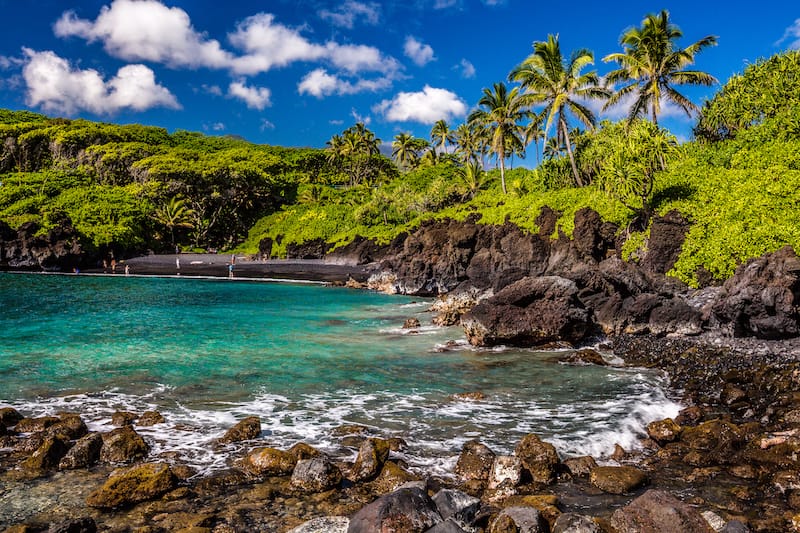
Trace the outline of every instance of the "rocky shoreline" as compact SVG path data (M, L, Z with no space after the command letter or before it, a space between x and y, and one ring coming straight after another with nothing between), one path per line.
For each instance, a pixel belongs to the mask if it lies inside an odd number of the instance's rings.
M451 479L410 472L398 454L404 443L357 427L342 428L342 443L358 455L354 463L328 456L300 442L288 451L258 447L259 420L242 420L219 444L245 442L234 468L206 478L176 463L147 463L147 446L134 428L155 414L120 415L118 430L89 435L78 414L27 420L11 410L2 410L0 479L21 483L44 476L45 484L92 480L93 490L80 492L76 504L37 515L9 531L376 531L487 532L800 531L800 313L800 261L789 247L747 263L720 287L698 272L706 287L695 291L664 275L676 261L688 224L675 212L654 220L646 252L637 263L622 262L620 232L587 208L576 213L573 238L551 239L558 214L544 208L538 218L539 235L526 234L513 225L485 226L472 222L433 221L383 247L362 239L329 254L323 242L293 248L293 258L314 259L359 270L360 280L347 273L350 286L425 296L444 295L435 305L438 324L461 323L470 342L477 345L581 344L604 336L610 340L598 350L576 351L578 364L603 364L613 353L630 366L660 368L669 374L673 391L688 407L676 418L651 423L638 451L618 449L611 458L561 457L553 446L530 434L519 442L513 455L499 456L478 441L464 446Z

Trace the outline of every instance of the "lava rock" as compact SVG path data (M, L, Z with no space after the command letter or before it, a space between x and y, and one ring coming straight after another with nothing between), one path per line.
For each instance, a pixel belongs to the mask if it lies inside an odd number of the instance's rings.
M298 458L294 455L288 452L273 448L264 447L252 450L242 461L243 468L248 472L256 476L284 476L292 474L295 467L298 462Z
M533 481L539 483L550 484L555 479L560 461L555 447L551 444L541 441L537 435L533 434L527 434L518 444L515 450L515 454L521 461L523 466L530 475Z
M351 519L347 533L372 533L382 531L401 531L405 533L423 533L443 521L434 503L424 490L416 488L402 488L379 498L361 509Z
M546 533L549 529L547 522L538 510L532 507L508 507L502 510L494 520L489 524L488 533Z
M488 480L491 472L493 463L496 456L488 447L476 440L472 440L465 443L463 447L455 468L455 474L463 480Z
M88 505L99 508L114 508L129 505L156 498L173 489L177 483L177 479L167 464L159 463L147 463L134 466L127 469L114 471L104 485L90 494L86 500Z
M258 417L253 416L243 419L231 428L217 441L222 444L226 444L255 439L261 434L261 424Z
M149 447L141 436L131 426L125 426L106 433L102 434L103 443L100 455L100 460L107 463L128 463L145 458L149 452Z
M647 481L647 477L645 473L637 468L629 466L600 466L592 470L590 477L591 484L605 492L613 494L624 494L632 491L644 485Z
M313 458L299 461L296 466L291 478L291 485L296 488L305 492L322 492L334 488L340 484L342 480L342 474L338 467L325 456L321 455Z
M618 533L710 533L714 531L698 511L689 505L684 503L667 493L657 490L649 490L629 504L615 511L612 515L610 522Z
M103 437L98 433L90 433L77 441L61 460L58 465L59 470L65 470L89 467L98 461L103 444Z

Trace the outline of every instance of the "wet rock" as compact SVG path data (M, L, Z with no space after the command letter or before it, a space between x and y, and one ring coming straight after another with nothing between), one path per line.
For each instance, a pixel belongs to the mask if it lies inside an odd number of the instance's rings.
M795 337L800 333L800 315L798 311L798 298L800 294L800 261L791 246L786 246L775 252L748 261L736 269L734 276L726 281L712 307L713 317L722 325L728 327L734 336L754 336L766 339L779 339Z
M290 475L293 471L299 459L293 454L274 448L264 447L255 449L249 452L242 462L242 467L248 472L256 476L283 476Z
M464 401L482 401L487 398L486 394L480 391L475 391L469 392L456 393L450 396L453 400Z
M297 443L287 450L287 452L295 457L298 461L304 459L309 459L320 455L322 453L317 450L311 446L305 443L301 442Z
M258 417L253 416L243 419L231 428L217 441L222 444L226 444L255 439L261 434L261 424Z
M365 440L361 445L355 462L348 474L348 479L354 482L366 481L374 478L379 474L385 462L388 458L390 450L387 442L381 439L370 438Z
M58 437L48 436L44 440L40 447L29 457L20 464L22 468L29 471L36 472L47 470L56 467L63 456L66 454L69 447L68 441Z
M548 494L535 494L533 495L514 495L508 498L502 503L503 507L533 507L539 511L548 524L554 524L556 519L562 514L558 507L559 501L557 496Z
M515 449L515 455L520 458L523 466L530 475L534 482L548 484L554 481L560 461L555 447L551 444L542 441L534 434L527 434L517 445Z
M116 411L111 418L111 423L116 426L119 427L127 426L131 425L138 419L138 415L136 413L124 411Z
M481 504L481 500L458 490L450 489L441 489L432 498L441 517L446 520L451 518L455 519L458 523L468 524L472 523L480 508Z
M680 436L682 429L675 421L668 417L667 419L655 421L647 425L646 429L649 437L662 446L668 443L676 441Z
M205 513L179 512L167 512L152 516L152 520L158 527L168 531L179 531L185 533L198 533L203 532L208 533L215 517L211 514Z
M462 325L470 343L479 346L490 346L501 344L528 346L563 340L574 343L583 339L590 327L588 312L578 298L578 288L573 281L558 276L544 276L536 278L527 277L505 288L490 298L483 301L462 317Z
M138 418L137 425L141 427L148 427L164 423L166 422L165 418L157 411L146 411Z
M462 316L470 310L477 304L479 300L487 296L486 292L471 287L460 289L438 297L429 310L436 314L432 320L433 324L440 326L450 326L458 324Z
M612 494L624 494L632 491L644 485L647 481L647 477L645 473L637 468L629 466L600 466L592 470L590 477L590 482L596 487L605 492Z
M62 522L51 524L45 533L96 533L97 529L97 526L93 518L88 517L77 519L73 519Z
M558 359L561 362L571 364L592 364L600 366L607 366L608 364L600 352L590 348L583 348L585 349L578 350Z
M403 325L403 329L412 329L419 328L421 325L419 319L415 317L411 317L411 318L406 319Z
M349 424L336 427L331 431L332 435L337 436L355 435L359 435L364 434L369 432L369 428L365 426L353 424Z
M408 533L422 533L443 521L434 503L424 490L413 488L403 488L381 497L361 509L351 519L347 533L371 533L383 531L394 531Z
M107 463L128 463L145 458L149 452L149 447L141 436L131 426L125 426L106 433L102 434L103 443L100 455L100 460Z
M103 445L103 437L98 433L90 433L77 441L61 460L58 465L59 470L64 470L82 468L88 467L96 463L100 456L101 449Z
M12 427L18 424L24 417L17 411L13 408L9 407L0 408L0 425L7 427Z
M20 433L31 433L44 431L48 428L60 422L59 417L48 416L43 417L33 418L24 418L18 421L14 429Z
M547 533L549 528L547 523L538 510L532 507L507 507L501 511L495 519L489 524L488 533Z
M147 463L134 466L130 468L114 471L104 485L90 494L86 500L88 505L99 508L115 508L153 499L158 497L175 488L178 481L167 464L159 463Z
M650 235L647 242L647 251L641 263L642 267L652 272L664 274L672 269L680 254L682 246L689 228L689 224L685 217L676 210L672 210L663 216L655 216L650 227Z
M463 480L488 480L494 460L496 456L488 447L475 440L465 442L455 468L455 474Z
M71 440L80 439L88 433L88 429L85 423L79 415L75 414L65 414L60 416L60 421L46 429L47 433L51 435L61 435L66 437Z
M386 494L395 490L404 484L418 481L420 478L392 461L387 460L378 476L374 481L370 482L370 487L373 492L380 494Z
M697 510L667 493L656 490L649 490L641 496L635 499L629 504L615 511L612 515L610 523L619 533L710 533L714 531Z
M291 478L291 483L293 487L305 492L321 492L337 487L342 480L342 474L338 467L324 455L309 459L298 461Z
M520 458L515 456L496 456L492 466L491 472L488 481L488 489L495 489L499 487L504 483L512 487L519 485L522 477L522 462Z
M695 466L709 466L717 464L725 464L730 461L743 444L743 437L738 426L730 422L722 420L711 420L694 427L685 427L681 434L680 441L691 449L690 455L687 454L687 462Z
M584 477L589 477L591 471L598 466L594 458L590 456L580 456L582 457L569 458L563 461L564 465L573 476Z
M731 383L727 383L724 387L721 393L720 399L725 405L730 406L736 403L747 399L747 393L742 389L737 387Z
M557 518L552 528L552 533L601 533L601 529L595 521L591 517L574 513L564 513Z
M305 523L290 530L288 533L347 533L350 522L349 518L341 516L327 516L313 519Z
M737 520L732 520L727 522L723 528L719 533L750 533L751 530L743 523Z
M426 531L426 533L468 533L468 531L462 528L460 524L456 521L451 519L446 519Z

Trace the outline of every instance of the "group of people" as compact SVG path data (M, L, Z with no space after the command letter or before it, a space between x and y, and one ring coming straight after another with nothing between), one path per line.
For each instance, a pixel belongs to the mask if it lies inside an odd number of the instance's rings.
M112 252L109 257L103 259L102 261L103 273L109 273L109 267L111 274L117 274L117 262ZM124 273L126 276L130 275L130 267L126 264L124 267Z

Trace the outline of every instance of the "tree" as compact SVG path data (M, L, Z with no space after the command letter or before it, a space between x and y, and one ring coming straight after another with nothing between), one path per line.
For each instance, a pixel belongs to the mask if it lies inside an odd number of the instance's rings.
M607 83L624 84L606 101L605 108L615 105L628 95L636 95L628 115L629 122L650 112L653 123L657 125L662 103L666 100L677 105L690 116L698 107L675 89L674 85L713 85L717 80L712 76L699 70L684 70L688 66L694 64L695 56L702 50L717 43L717 37L709 35L682 49L677 46L677 41L683 35L680 29L669 21L669 12L663 9L658 15L650 14L645 17L640 28L630 28L621 36L620 43L625 51L606 55L604 62L616 61L620 67L606 75Z
M431 131L431 144L433 145L434 149L438 147L443 154L446 150L446 146L454 141L454 135L445 120L441 119L435 123Z
M585 67L593 64L594 58L593 53L587 49L579 49L573 52L568 61L562 56L558 36L548 35L547 41L534 42L534 52L510 73L509 78L520 83L528 105L544 105L543 115L546 119L544 130L546 134L553 122L557 124L557 136L566 149L572 166L575 185L581 186L585 184L578 171L570 140L567 116L567 110L583 124L592 129L596 121L594 113L582 102L588 99L605 98L609 97L609 91L600 85L600 80L594 71L583 74L581 72Z
M479 163L476 161L471 161L464 166L458 169L458 175L464 185L465 191L464 195L462 197L463 200L473 199L478 192L485 187L485 182L486 174Z
M470 114L468 120L486 128L491 135L488 145L490 151L496 155L500 168L502 192L507 193L505 178L505 159L511 152L509 144L510 139L518 135L518 126L521 121L530 117L530 113L525 109L525 102L517 87L509 90L503 82L494 83L493 89L484 88L482 97L478 103L479 109Z
M400 167L406 170L413 169L419 164L420 158L420 152L429 146L428 142L424 139L419 138L407 133L401 133L396 135L392 145L392 156Z
M156 222L166 227L170 233L172 247L176 245L175 238L175 228L192 228L191 218L193 211L187 206L186 199L174 195L169 201L158 206L154 212L153 217Z

